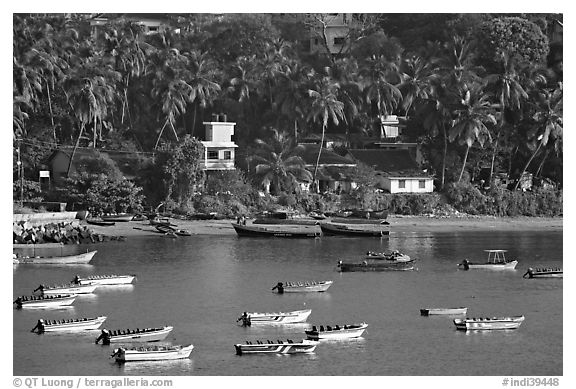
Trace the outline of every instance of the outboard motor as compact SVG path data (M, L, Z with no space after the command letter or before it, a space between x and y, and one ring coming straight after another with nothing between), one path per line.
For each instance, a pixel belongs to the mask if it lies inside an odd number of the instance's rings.
M529 279L530 278L531 278L533 273L533 269L532 268L528 268L526 272L523 276L523 278L526 278L527 275Z
M101 332L101 333L97 339L96 338L95 342L97 345L102 338L102 344L105 345L109 345L110 343L110 333L107 329L103 329Z
M466 258L461 264L461 266L462 266L464 270L469 270L469 262Z

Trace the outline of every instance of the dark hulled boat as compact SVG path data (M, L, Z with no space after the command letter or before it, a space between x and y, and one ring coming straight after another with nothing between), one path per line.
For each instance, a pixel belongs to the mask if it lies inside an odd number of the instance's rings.
M263 237L299 238L313 238L320 237L321 233L316 226L304 227L286 227L278 228L278 226L274 226L268 225L265 227L232 223L232 225L239 237L240 236Z
M390 233L388 224L367 224L363 225L359 224L347 224L341 223L321 222L320 227L323 234L328 235L362 236L377 237L387 236Z

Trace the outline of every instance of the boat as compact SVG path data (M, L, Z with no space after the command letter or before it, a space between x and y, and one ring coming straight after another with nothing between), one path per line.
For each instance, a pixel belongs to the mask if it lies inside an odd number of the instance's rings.
M368 259L385 260L396 261L407 262L411 260L410 256L403 254L396 250L387 253L368 251L365 258Z
M172 226L165 224L155 224L154 226L158 232L163 233L171 233L175 231L176 231Z
M132 220L134 216L134 215L131 214L122 213L118 214L105 214L100 216L101 219L105 221L124 222L128 222Z
M463 268L464 270L475 269L505 270L514 270L518 262L517 260L512 260L510 261L505 258L505 253L508 250L483 250L488 253L488 260L484 263L479 263L471 262L466 259L461 263L458 266Z
M345 325L341 326L340 325L330 326L314 326L309 330L305 331L308 339L315 340L320 340L324 339L329 340L338 340L345 339L356 338L361 336L368 326L366 323L360 323L358 324Z
M324 292L332 285L333 281L313 281L309 282L278 282L278 284L271 289L276 290L279 294L286 293L294 293L317 292Z
M415 269L415 260L402 261L386 260L386 261L377 259L379 260L365 260L361 262L357 263L344 263L341 259L338 263L337 266L340 272L369 271L409 271Z
M17 308L49 308L61 306L67 306L72 304L77 296L78 295L73 294L71 295L58 295L36 296L19 296L14 302L17 306Z
M94 330L99 328L107 318L106 316L100 316L93 318L87 318L55 320L49 320L39 319L36 327L31 330L31 332L43 333L48 332L64 332L71 331Z
M32 292L40 291L42 295L82 294L89 294L94 292L98 285L87 284L83 285L73 284L74 283L67 285L60 285L46 286L42 284L38 287Z
M249 326L252 324L287 324L305 322L308 317L311 313L311 308L306 310L301 310L289 312L276 312L268 313L248 312L244 312L237 322L241 322L242 326Z
M124 330L115 330L111 331L104 328L95 342L97 345L101 339L104 344L126 342L151 342L164 340L173 329L171 325L158 328L151 328L131 330L130 329Z
M523 276L523 278L563 278L563 270L560 268L538 268L534 269L529 267L526 272Z
M454 319L454 324L458 330L501 330L518 329L524 320L524 316L511 316L509 317L476 318Z
M278 228L270 227L270 225L263 227L251 225L245 225L236 223L232 223L232 225L239 237L240 236L263 237L301 238L314 238L322 236L315 226L286 227Z
M86 219L86 221L88 224L101 226L114 226L116 222L114 221L107 221L100 219Z
M77 275L72 282L76 284L83 285L123 285L132 283L136 276L134 275L113 275L96 275L90 276L83 278Z
M160 346L138 347L134 347L130 348L120 347L114 350L114 352L111 357L115 358L116 362L147 361L156 361L171 360L184 359L189 357L194 347L191 343L189 346L173 345Z
M438 315L466 315L467 311L467 307L459 307L457 308L426 308L420 309L420 312L422 316Z
M389 234L389 227L383 224L351 224L328 222L320 222L319 224L323 234L328 235L335 235L358 236L381 237Z
M85 264L89 263L97 252L96 250L88 252L74 255L65 256L49 257L20 257L14 258L14 263L23 264Z
M258 340L254 341L248 341L244 344L234 344L237 355L262 353L277 354L285 354L308 353L313 353L318 343L319 342L305 339L299 342L294 342L289 339L285 342L280 340L272 341L271 340L263 341Z

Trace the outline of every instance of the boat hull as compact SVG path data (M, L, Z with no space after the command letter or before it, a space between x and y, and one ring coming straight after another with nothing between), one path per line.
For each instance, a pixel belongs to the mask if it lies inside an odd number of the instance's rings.
M468 312L466 307L461 307L459 308L430 308L420 309L420 312L422 316L440 315L464 315Z
M143 332L111 336L110 339L110 343L116 343L147 342L151 342L160 341L164 340L173 329L173 326L168 326L156 331Z
M458 330L482 331L489 330L510 330L519 328L524 320L524 316L519 316L515 317L490 318L482 319L454 319L454 324Z
M94 292L99 285L77 285L73 286L58 288L47 288L49 289L44 288L42 291L42 295L52 295L75 294L90 294Z
M317 230L316 226L312 227L290 228L275 229L270 227L249 226L232 223L232 225L238 235L238 236L261 237L295 238L315 238L321 236L321 232Z
M308 339L313 340L341 340L355 338L362 336L368 325L364 323L357 325L346 326L339 329L327 330L322 331L314 330L309 330L305 331Z
M49 308L61 306L67 306L73 303L77 296L75 295L69 295L62 297L52 296L48 296L44 298L40 298L33 300L22 301L21 303L17 303L18 308Z
M95 330L99 328L107 318L106 316L101 316L96 318L84 320L79 319L53 324L44 324L43 328L43 332L49 333L50 332L71 332L76 331Z
M471 269L494 270L514 270L515 268L518 263L517 259L512 261L504 263L468 263L468 268ZM463 266L461 263L459 266Z
M374 271L372 272L393 271L410 271L415 269L414 260L408 261L387 261L369 262L365 261L360 263L347 263L339 262L338 267L340 272L355 272L359 271L363 272Z
M22 258L17 258L15 263L22 264L85 264L89 263L97 252L98 251L90 251L92 252L83 253L75 255L68 256L52 257L44 257Z
M80 279L80 285L120 285L131 284L136 276L130 275L126 275L124 276L104 276L91 278L91 277L84 279Z
M302 342L292 343L287 342L277 343L247 344L235 344L236 355L253 354L286 354L309 353L314 352L318 342L309 340L303 340Z
M160 347L154 350L149 350L127 349L121 348L115 358L117 362L153 361L173 360L184 359L189 357L194 347L192 344L188 346L175 348L176 347Z
M363 236L368 237L380 237L384 236L389 235L389 228L384 226L380 224L368 225L353 224L349 225L345 224L325 223L320 223L321 232L325 235L334 235L355 236L359 237Z
M563 278L563 272L551 272L547 273L535 273L529 276L528 278Z
M324 292L328 290L331 285L332 285L333 281L324 281L314 284L308 284L292 286L284 286L284 293L298 293L319 292Z
M305 322L311 313L311 309L307 310L304 310L288 312L268 313L247 313L250 317L251 324L283 324L298 323Z
M134 216L135 215L128 214L125 214L121 215L103 215L99 217L104 221L123 222L128 222L132 220Z

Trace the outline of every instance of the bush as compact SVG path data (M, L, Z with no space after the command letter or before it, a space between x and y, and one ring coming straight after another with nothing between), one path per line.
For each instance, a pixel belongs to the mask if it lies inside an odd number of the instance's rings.
M35 202L43 200L42 191L39 183L35 181L24 179L22 182L22 197L23 201L31 201ZM20 200L20 193L21 185L19 180L13 181L13 200L15 201Z

